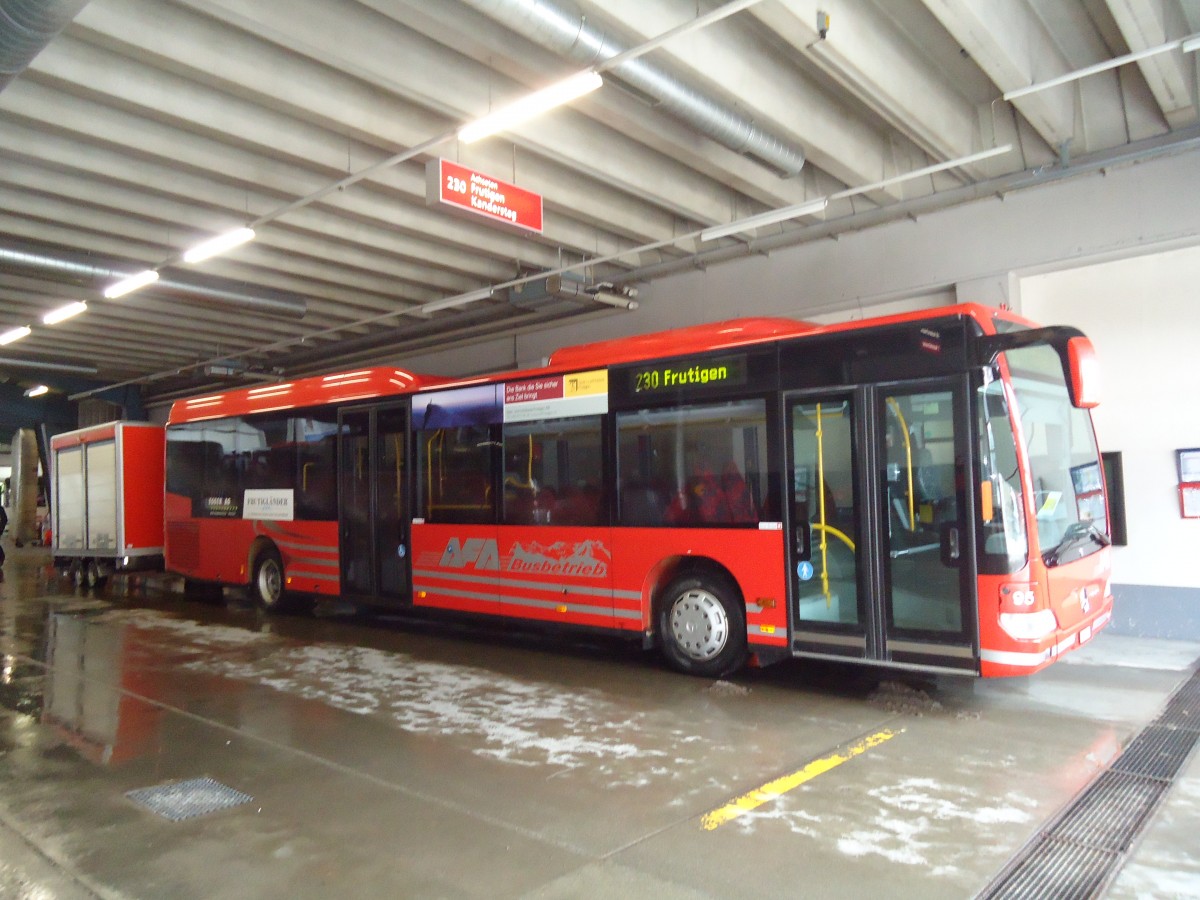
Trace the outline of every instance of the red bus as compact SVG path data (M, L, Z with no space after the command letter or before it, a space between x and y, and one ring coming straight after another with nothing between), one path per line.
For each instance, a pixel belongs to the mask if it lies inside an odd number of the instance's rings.
M166 561L191 584L244 585L268 611L332 595L379 607L526 620L628 635L656 647L679 670L712 677L790 657L827 658L926 671L996 676L1032 673L1086 641L1111 618L1110 545L1102 469L1089 411L1096 387L1095 356L1085 336L1068 327L1041 328L995 308L963 305L832 326L768 318L744 319L562 349L542 368L451 382L378 367L191 399L173 405L167 431Z

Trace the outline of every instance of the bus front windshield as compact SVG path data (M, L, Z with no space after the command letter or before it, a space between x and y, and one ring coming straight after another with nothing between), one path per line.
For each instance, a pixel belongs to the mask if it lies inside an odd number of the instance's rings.
M1071 404L1058 354L1053 348L1043 345L1008 351L1005 355L1010 371L1028 455L1039 544L1045 564L1055 566L1089 555L1110 543L1102 471L1090 413Z

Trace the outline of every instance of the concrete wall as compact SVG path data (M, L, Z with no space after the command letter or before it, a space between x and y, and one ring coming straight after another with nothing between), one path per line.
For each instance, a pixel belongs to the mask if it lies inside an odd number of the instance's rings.
M1156 636L1200 638L1200 520L1180 517L1175 449L1200 447L1200 246L1111 262L1021 279L1020 302L1024 314L1042 321L1066 321L1081 327L1093 339L1105 371L1104 399L1093 415L1102 450L1122 452L1129 545L1114 552L1114 589L1118 598L1116 626L1125 632Z

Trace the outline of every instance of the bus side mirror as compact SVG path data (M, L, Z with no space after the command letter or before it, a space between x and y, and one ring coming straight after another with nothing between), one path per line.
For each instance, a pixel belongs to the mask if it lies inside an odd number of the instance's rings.
M1100 368L1095 350L1090 340L1082 336L1074 336L1067 341L1067 380L1073 405L1080 408L1090 409L1096 407L1100 401L1101 379Z

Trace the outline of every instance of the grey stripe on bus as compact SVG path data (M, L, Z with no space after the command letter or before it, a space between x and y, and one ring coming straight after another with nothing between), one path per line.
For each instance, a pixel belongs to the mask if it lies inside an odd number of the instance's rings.
M547 583L508 578L503 576L472 575L425 569L414 569L414 577L472 582L499 587L516 587L536 590L561 591L566 590L569 595L583 595L610 598L641 600L641 592L629 591L621 591L560 583Z
M507 596L499 597L493 594L484 594L468 591L454 590L414 584L414 591L425 591L446 596L494 602L504 605L552 609L562 606L573 612L627 619L641 619L641 612L636 610L615 610L610 607L571 603L565 603Z
M290 570L286 572L287 579L308 579L337 582L341 577L337 574L312 573L304 572L294 572Z
M794 639L815 643L824 643L842 646L865 647L866 643L865 637L859 636L830 634L815 632L802 632L798 631L793 634Z
M776 637L782 639L786 639L786 629L774 626L765 626L771 630L763 631L764 626L755 625L749 625L747 628L747 633L753 635L759 635L771 637Z
M973 659L975 655L973 648L968 647L922 642L892 640L888 639L887 645L889 650L910 653L919 653L934 656L946 656Z
M339 567L339 559L330 559L311 557L294 557L292 560L293 563L302 563L321 566L332 567Z

